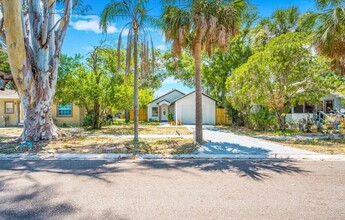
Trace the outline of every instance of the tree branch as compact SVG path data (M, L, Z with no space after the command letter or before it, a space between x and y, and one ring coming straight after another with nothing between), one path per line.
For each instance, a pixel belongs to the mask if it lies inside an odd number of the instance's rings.
M13 81L13 77L11 73L10 72L6 72L0 71L0 90L4 90L6 86L6 85L12 81Z

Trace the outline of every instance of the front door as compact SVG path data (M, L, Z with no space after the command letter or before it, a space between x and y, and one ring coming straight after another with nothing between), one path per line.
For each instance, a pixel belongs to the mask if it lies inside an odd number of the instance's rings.
M325 100L325 107L326 113L328 113L332 112L334 108L333 104L333 100Z
M168 121L168 106L166 105L162 105L161 108L161 121Z

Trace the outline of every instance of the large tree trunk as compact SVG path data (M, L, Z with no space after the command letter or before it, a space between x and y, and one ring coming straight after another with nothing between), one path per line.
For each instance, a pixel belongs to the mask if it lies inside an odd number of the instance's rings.
M101 127L101 118L100 109L100 105L98 100L95 100L94 103L94 109L93 113L94 115L93 124L93 128L96 129L100 129Z
M195 141L200 144L203 140L203 133L202 128L203 124L202 119L202 96L201 75L201 65L202 45L202 37L201 32L202 31L198 30L195 45L195 49L194 53L195 59L195 85L196 95L195 93L196 99L196 113L195 111L196 117L196 124L195 137Z
M69 22L72 9L72 0L64 0L64 14L58 22L54 22L54 15L56 11L56 4L55 0L28 1L16 0L2 0L4 22L6 33L6 41L7 49L12 76L18 90L24 113L24 130L22 136L22 141L32 141L47 140L60 137L61 133L54 123L52 117L52 106L57 80L57 71L62 45Z
M134 73L134 142L138 142L139 138L138 137L138 132L139 112L138 108L139 104L138 97L138 31L136 28L134 31Z
M125 122L128 123L130 122L130 111L131 110L127 109L125 111Z
M44 140L57 139L61 137L62 133L56 126L53 121L52 116L52 89L42 92L42 96L38 93L33 93L35 94L32 98L29 93L24 93L21 97L21 101L24 112L24 129L22 135L22 139L26 141L35 141Z

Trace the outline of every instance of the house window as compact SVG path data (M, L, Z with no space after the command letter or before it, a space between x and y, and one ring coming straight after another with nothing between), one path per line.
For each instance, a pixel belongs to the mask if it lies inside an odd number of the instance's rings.
M5 114L13 114L14 112L14 102L5 102Z
M72 104L65 104L67 105L58 104L58 116L72 116Z
M305 103L305 113L313 113L315 109L315 105L312 105Z
M158 117L158 107L152 107L152 116L154 117Z
M297 105L294 109L294 113L303 113L303 105Z

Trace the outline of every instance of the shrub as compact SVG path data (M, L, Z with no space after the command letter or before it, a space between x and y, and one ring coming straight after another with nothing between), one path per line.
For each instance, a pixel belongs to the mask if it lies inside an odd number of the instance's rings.
M169 122L174 121L174 116L172 112L169 112L168 115L168 120Z
M249 118L251 123L255 129L263 130L267 130L267 129L275 126L276 124L276 120L273 112L266 107L260 107L256 112L251 114Z
M87 113L83 119L83 126L85 127L89 127L93 125L94 117L94 115L90 113Z

